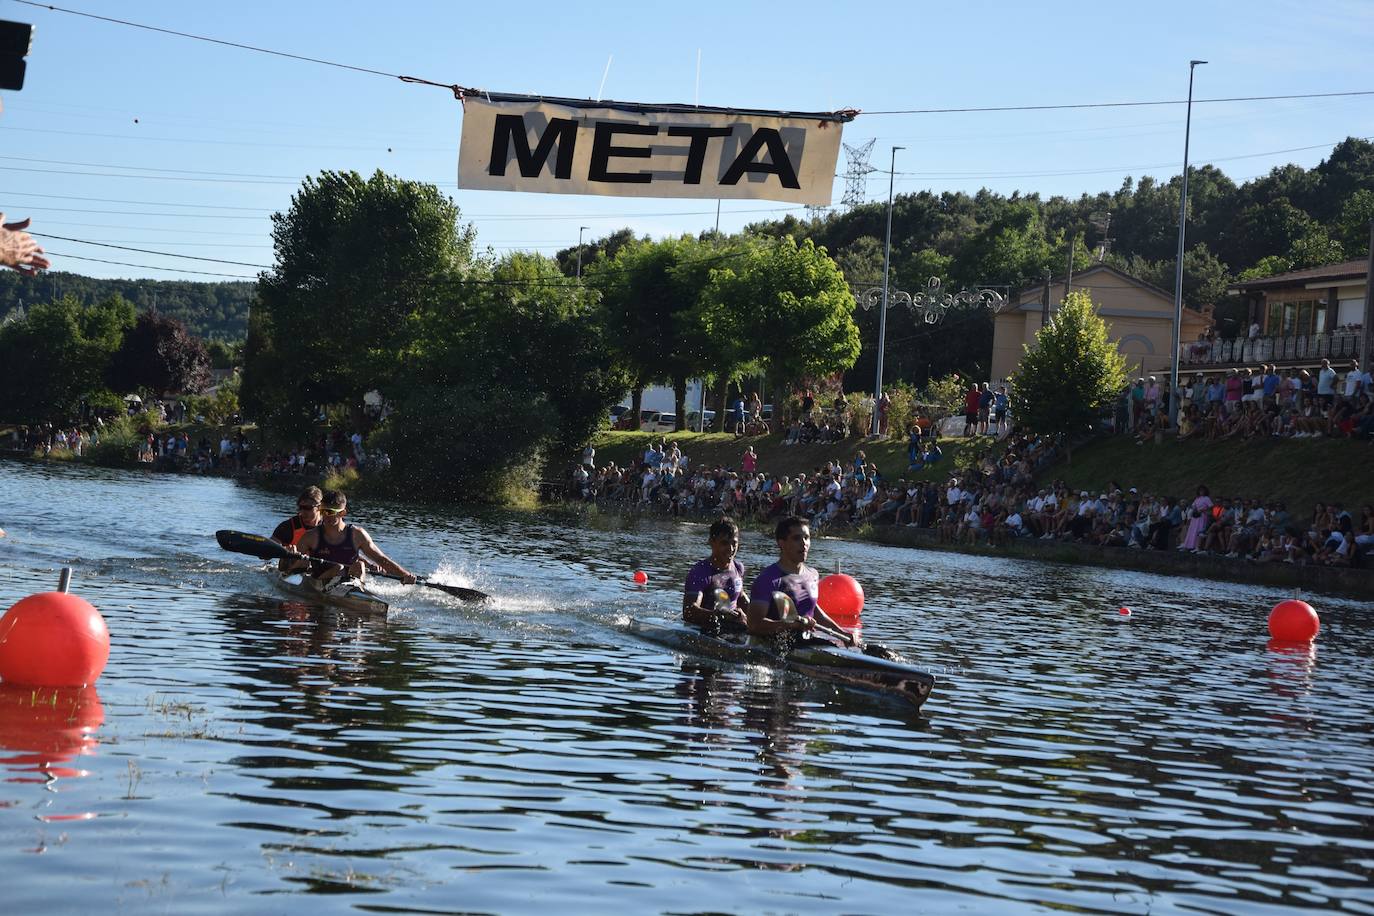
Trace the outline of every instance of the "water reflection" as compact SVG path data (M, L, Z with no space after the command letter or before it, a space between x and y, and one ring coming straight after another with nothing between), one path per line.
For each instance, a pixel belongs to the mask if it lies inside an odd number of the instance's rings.
M37 910L73 874L120 902L157 887L159 908L173 912L363 907L396 911L785 911L834 912L1075 910L1220 912L1367 908L1374 861L1374 743L1367 721L1374 694L1367 607L1323 599L1321 649L1265 648L1264 615L1275 598L1260 588L819 540L816 563L829 570L837 559L865 583L867 632L941 676L924 714L784 673L684 658L618 631L627 615L663 621L677 614L677 577L701 549L702 529L616 523L569 526L564 516L433 510L360 499L359 513L393 554L419 570L462 569L499 600L479 610L396 587L388 620L279 601L249 564L214 552L213 528L262 529L285 508L280 497L225 483L0 466L0 500L12 538L0 543L0 604L50 582L49 568L80 554L80 589L108 618L114 647L101 687L101 742L34 749L0 739L6 777L35 781L0 783L0 857L10 909ZM68 811L100 813L63 847L33 822L55 799ZM741 557L753 570L772 558L767 536L748 531ZM44 783L48 775L80 766L92 777ZM164 512L171 499L192 501L199 514ZM647 569L649 587L631 591L628 571Z
M0 766L17 775L7 776L7 782L32 782L50 784L60 778L80 778L90 775L87 770L66 765L77 757L94 754L99 741L95 733L104 721L104 709L95 686L72 688L33 687L0 683Z

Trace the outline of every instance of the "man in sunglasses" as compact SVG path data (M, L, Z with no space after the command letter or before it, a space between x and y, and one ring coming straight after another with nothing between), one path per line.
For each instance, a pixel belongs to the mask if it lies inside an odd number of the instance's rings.
M331 564L318 574L321 579L330 580L341 575L362 580L367 568L364 557L372 561L384 572L397 577L405 584L414 584L416 577L384 554L364 529L344 522L347 511L346 494L336 490L324 491L320 509L323 519L320 525L307 531L296 546L300 552Z
M323 495L319 487L311 486L303 490L297 500L298 512L278 525L273 531L271 538L289 549L295 548L306 532L318 526L322 519L320 510Z

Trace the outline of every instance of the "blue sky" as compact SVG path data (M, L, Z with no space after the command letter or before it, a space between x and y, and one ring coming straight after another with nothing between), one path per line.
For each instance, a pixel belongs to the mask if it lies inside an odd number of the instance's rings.
M469 4L400 0L387 4L314 0L196 4L166 0L69 0L72 9L385 71L501 91L594 97L610 57L603 97L650 102L693 102L700 50L700 104L809 110L1027 105L1184 98L1190 57L1211 61L1197 72L1196 98L1374 90L1374 1L1104 3L731 3ZM36 231L78 239L263 265L272 263L268 214L286 207L301 177L326 169L384 170L448 190L479 231L479 246L552 252L575 243L581 225L590 239L626 226L655 236L699 231L715 224L715 203L457 191L455 184L461 107L445 90L162 35L0 0L0 17L37 26L25 90L0 93L0 208L11 218L30 214ZM899 144L897 191L989 189L1071 195L1117 188L1125 176L1177 174L1182 157L1183 106L1057 111L861 116L844 130L847 144L877 137L874 164L886 168L891 146ZM1344 136L1374 136L1374 96L1332 99L1194 105L1192 162L1214 162L1237 181L1287 162L1313 166ZM44 239L57 268L98 276L203 279L195 270L254 278L256 269ZM721 229L801 209L764 200L725 202ZM886 174L868 181L869 199L886 198ZM75 255L142 266L102 264Z

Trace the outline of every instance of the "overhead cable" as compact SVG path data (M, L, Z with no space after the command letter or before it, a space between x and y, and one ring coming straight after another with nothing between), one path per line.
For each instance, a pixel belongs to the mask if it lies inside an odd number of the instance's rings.
M94 14L30 0L14 0L16 3L143 30L310 63L408 82L450 89L458 96L479 91L455 84L450 84L289 52L282 51ZM1189 104L1187 99L1022 105L977 106L864 111L868 116L1066 110L1164 106ZM1192 99L1192 104L1290 100L1374 95L1374 89L1334 92ZM501 99L545 98L545 96L501 93ZM847 109L829 114L847 120L861 112ZM588 100L560 100L581 105L589 104ZM636 103L615 103L602 101L603 106ZM496 93L482 93L494 97Z

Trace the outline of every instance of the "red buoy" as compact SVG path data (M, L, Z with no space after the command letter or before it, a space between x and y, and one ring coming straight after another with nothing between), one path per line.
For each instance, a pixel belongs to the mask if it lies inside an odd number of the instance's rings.
M642 570L636 570L633 575L633 581L637 584L642 585L646 584L648 580L648 576L646 572Z
M852 577L846 574L837 573L822 578L819 583L818 594L820 607L840 626L853 629L861 626L861 613L864 602L864 594L861 585Z
M20 599L0 620L0 680L8 684L56 687L79 687L94 683L107 664L110 648L109 632L98 610L83 598L64 592L45 592Z
M1119 610L1119 616L1130 616L1132 612L1130 608L1125 606L1121 606Z
M1273 608L1268 620L1268 627L1272 637L1277 640L1284 642L1304 643L1311 642L1318 634L1320 627L1319 617L1313 608L1305 602L1295 599L1290 599L1281 602Z

